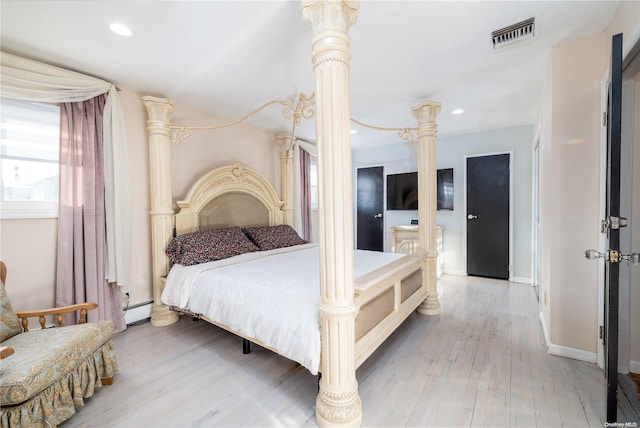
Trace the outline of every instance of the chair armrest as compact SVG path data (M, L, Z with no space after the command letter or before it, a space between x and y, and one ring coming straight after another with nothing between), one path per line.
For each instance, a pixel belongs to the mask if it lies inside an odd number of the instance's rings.
M9 347L4 346L0 347L0 359L3 359L13 354L14 353L14 349L10 347Z
M97 308L98 304L94 302L85 302L87 303L76 304L57 308L38 310L16 312L17 317L20 319L24 332L28 331L28 318L37 317L39 318L41 328L45 329L45 316L50 315L55 315L55 317L58 327L63 327L63 319L62 314L74 312L80 310L80 317L77 324L81 324L86 323L86 318L87 310L92 310Z

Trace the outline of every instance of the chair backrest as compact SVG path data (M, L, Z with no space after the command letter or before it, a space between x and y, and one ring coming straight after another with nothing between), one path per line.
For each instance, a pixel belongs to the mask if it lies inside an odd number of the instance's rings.
M6 293L4 281L6 277L6 266L0 260L0 273L3 280L0 283L0 343L22 332L22 327L20 322L12 307L10 302Z
M0 259L0 281L1 279L2 283L5 283L6 279L7 271L6 264L2 261Z

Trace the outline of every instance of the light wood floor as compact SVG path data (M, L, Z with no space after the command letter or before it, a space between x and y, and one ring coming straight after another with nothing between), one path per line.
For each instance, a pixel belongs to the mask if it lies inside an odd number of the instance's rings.
M602 371L594 364L547 355L539 322L535 295L531 286L479 278L444 276L441 282L442 315L431 318L414 313L357 372L363 408L363 425L367 427L428 426L451 426L602 427L605 409ZM172 326L156 328L146 324L131 327L114 338L120 369L112 385L101 388L63 427L145 427L316 426L314 415L317 379L305 369L277 355L254 346L250 355L243 355L241 339L204 322L184 317ZM628 402L620 405L619 420L638 422L630 412Z

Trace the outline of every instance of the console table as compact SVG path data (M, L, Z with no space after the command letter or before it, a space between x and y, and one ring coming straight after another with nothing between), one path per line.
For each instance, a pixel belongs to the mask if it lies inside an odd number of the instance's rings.
M400 225L400 226L391 226L391 251L397 253L410 254L417 251L419 244L418 225ZM442 255L443 245L443 227L437 225L436 239L437 237L436 247L438 256L437 257L437 279L441 278L443 271L443 259Z

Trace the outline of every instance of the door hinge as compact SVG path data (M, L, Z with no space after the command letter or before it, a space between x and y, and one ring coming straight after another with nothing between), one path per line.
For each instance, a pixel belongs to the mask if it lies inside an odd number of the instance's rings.
M604 337L604 328L603 326L599 326L599 339L603 339Z
M622 227L626 227L628 223L627 218L611 216L601 221L601 233L605 233L609 230L616 230Z
M603 115L602 126L607 126L608 120L608 116L606 111L602 113L604 114Z

